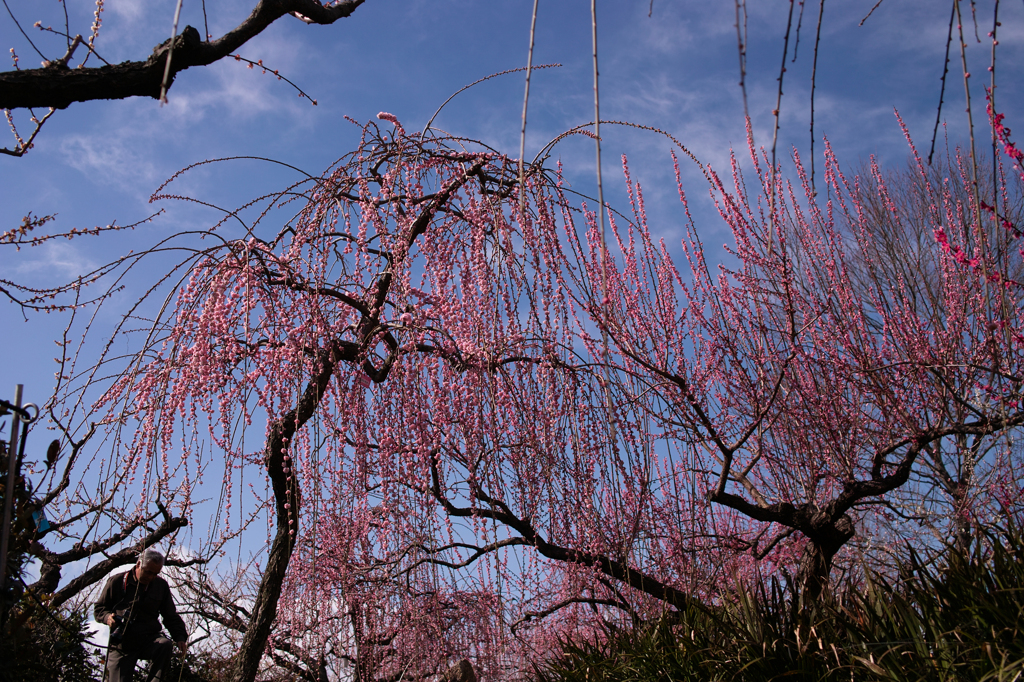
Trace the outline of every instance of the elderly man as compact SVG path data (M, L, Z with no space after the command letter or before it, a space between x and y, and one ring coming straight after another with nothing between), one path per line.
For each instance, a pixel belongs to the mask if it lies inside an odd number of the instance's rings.
M182 655L186 652L188 635L184 622L177 613L168 583L158 576L165 562L164 555L153 549L145 549L133 570L110 577L95 606L94 613L97 621L112 627L107 660L107 682L132 682L138 658L152 661L146 680L159 682L172 656L172 643L163 635L158 617L162 619Z

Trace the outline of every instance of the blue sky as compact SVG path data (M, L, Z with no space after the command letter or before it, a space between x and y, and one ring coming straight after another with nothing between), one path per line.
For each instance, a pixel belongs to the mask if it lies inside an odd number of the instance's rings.
M162 181L187 164L220 156L249 155L275 158L316 174L353 147L359 131L342 117L365 121L381 111L394 112L410 129L420 127L451 93L480 77L526 64L531 6L529 0L475 1L369 0L350 17L328 27L309 26L288 16L243 47L241 54L280 71L318 101L316 108L285 83L233 60L180 73L164 107L150 98L82 103L56 113L25 158L1 157L0 224L14 228L26 213L57 214L56 229L135 222L156 210L147 199ZM743 149L744 139L733 3L655 0L651 17L647 0L598 2L602 116L659 127L673 134L705 161L723 168L730 148ZM920 148L926 151L935 119L949 7L919 0L887 0L859 27L875 0L826 2L817 80L816 131L828 136L844 164L851 167L875 153L887 164L903 164L908 151L892 112L898 108ZM528 156L561 131L593 118L589 2L540 1L534 64L559 62L564 66L534 74L527 137ZM121 238L56 244L3 257L3 277L38 284L67 279L127 248L138 248L180 227L208 225L213 216L177 202L160 203L168 211L151 224ZM633 175L644 184L654 231L673 241L682 220L665 139L652 133L604 128L604 156L609 200L623 205L618 156L629 154ZM493 79L458 96L440 115L434 125L514 153L518 150L524 76L516 74ZM748 91L756 143L769 146L788 2L782 0L749 2ZM0 391L25 382L28 399L43 400L53 377L51 342L61 325L54 316L35 316L25 323L14 306L0 302L6 349L20 360L0 363ZM109 62L143 58L171 33L173 0L107 0L97 50ZM794 145L807 155L811 56L818 3L805 6L796 62L787 65L779 149L784 159ZM226 204L236 204L293 177L262 164L242 163L204 169L178 183L178 191ZM1024 3L1002 2L998 99L1011 127L1024 116ZM34 21L61 29L63 13L57 0L7 2L48 59L62 55L64 40L31 28ZM985 123L981 87L987 80L992 2L977 3L981 45L973 41L973 25L966 24L976 120ZM561 144L557 152L577 190L593 193L593 143L582 136ZM963 85L958 56L954 51L944 113L952 142L966 140ZM211 32L218 35L247 16L249 1L207 3ZM25 69L40 60L8 19L0 17L4 47L14 47ZM94 4L67 0L73 32L87 32ZM698 207L699 227L714 245L726 241L721 224ZM203 26L201 2L184 0L181 25ZM690 196L705 197L698 175L690 171L686 179ZM25 112L15 112L20 131L28 132Z
M150 98L80 103L54 114L25 158L0 157L0 225L15 228L27 213L58 216L48 227L58 230L137 222L161 208L166 212L137 230L102 239L83 238L2 255L0 277L36 286L61 283L132 249L139 250L178 230L205 228L218 219L212 212L181 202L147 203L153 190L182 167L211 158L245 155L273 158L317 174L356 145L360 131L343 117L364 121L385 110L398 116L409 130L421 128L447 96L482 76L526 65L531 0L473 1L369 0L350 17L328 27L310 26L288 16L243 47L241 55L278 70L319 102L315 107L284 82L230 59L180 73L164 107ZM724 169L732 147L746 155L733 2L598 1L602 117L658 127L674 135L703 161ZM816 134L828 136L844 165L854 167L873 153L889 166L905 164L908 149L892 112L900 111L920 149L927 151L938 100L949 8L918 0L885 0L861 26L875 0L832 0L825 5L816 95ZM540 0L533 64L562 63L562 67L535 72L532 82L526 146L528 157L564 130L593 119L589 2ZM602 129L606 198L624 208L619 155L628 154L633 177L643 183L652 231L677 245L684 217L674 183L668 140L652 133L606 126ZM4 361L0 365L0 396L12 398L14 383L25 384L25 401L44 403L52 389L57 340L67 318L33 313L26 321L15 306L0 300ZM517 154L524 83L520 72L490 80L460 94L439 115L433 125ZM748 96L756 143L769 146L789 2L767 0L748 3ZM97 50L109 62L143 58L171 33L174 0L107 0ZM249 161L204 167L175 182L172 191L232 207L296 180L295 174L268 164ZM779 144L780 158L787 159L793 146L807 156L811 60L818 2L806 3L795 62L787 62ZM998 99L1011 127L1020 127L1024 112L1024 2L1002 2ZM58 1L7 0L9 6L47 59L63 55L64 40L31 27L35 21L62 29L64 14ZM702 179L692 165L684 165L684 179L704 243L720 258L729 234L710 206ZM981 86L987 79L992 1L978 2L980 45L973 38L973 24L966 24L976 120L985 125ZM593 141L578 135L555 149L575 190L592 195L595 189ZM953 143L967 140L962 73L954 50L943 118ZM207 3L211 32L218 36L241 21L252 7L246 0ZM2 43L15 49L24 69L39 64L39 58L9 20L0 15ZM135 297L130 289L103 310L92 330L97 341ZM87 33L94 4L68 0L72 31ZM202 3L184 0L181 25L203 26ZM21 133L28 132L26 112L14 112Z
M397 115L409 129L420 128L451 92L486 75L526 64L531 6L530 0L475 1L369 0L350 17L328 27L310 26L288 16L243 47L241 54L279 71L319 101L315 107L284 82L230 59L180 73L165 105L143 98L75 104L52 117L25 158L0 157L0 225L15 228L26 214L56 214L53 230L138 221L162 207L166 212L141 229L109 239L55 243L2 257L0 277L38 286L69 280L108 259L180 229L208 227L215 216L180 202L147 203L152 191L183 166L215 157L249 155L278 159L316 174L355 146L359 130L343 117L364 121L385 110ZM658 127L676 136L702 160L723 169L732 148L744 151L744 125L732 2L598 1L602 117ZM861 26L875 0L826 1L817 79L816 132L828 136L843 163L852 168L874 153L887 165L903 165L908 150L892 112L899 110L920 149L927 150L938 101L949 6L918 0L885 0ZM526 142L528 156L565 129L590 120L593 113L589 2L541 0L533 64L561 63L563 67L534 73ZM633 176L644 184L653 231L673 243L680 234L682 214L673 182L668 141L655 134L606 126L603 130L606 192L612 204L625 205L618 156L628 153ZM522 73L498 77L462 93L436 118L435 126L517 153L524 82ZM32 315L26 322L14 306L0 301L6 362L0 363L0 394L8 396L16 382L26 384L26 400L42 402L52 386L54 345L65 320L55 315ZM748 93L756 143L769 146L788 7L786 0L749 2ZM174 0L107 0L96 50L109 62L143 58L171 32ZM289 172L253 161L204 168L175 183L176 192L233 206L296 178ZM779 145L781 159L794 147L808 154L810 69L818 2L806 2L795 63L787 63ZM1001 2L998 102L1014 128L1024 117L1024 2ZM64 40L31 27L35 21L62 29L63 12L57 0L7 0L11 10L47 59L63 55ZM977 2L979 45L970 22L965 24L976 120L984 126L982 86L987 80L992 0ZM576 190L594 194L594 152L591 140L580 136L561 143L556 152ZM967 140L962 72L954 49L943 117L953 144ZM722 225L708 209L703 186L692 166L684 166L687 193L697 201L698 226L710 249L727 240ZM218 35L243 19L252 7L246 0L228 0L207 6L211 32ZM40 60L9 19L0 15L2 43L16 51L24 69ZM72 31L87 33L94 4L68 0ZM181 25L203 26L202 3L184 0ZM21 133L29 131L26 112L14 112Z
M531 0L369 0L351 16L329 27L309 26L288 16L243 47L240 54L278 70L319 102L315 108L285 83L231 59L180 73L165 106L149 99L80 103L54 114L25 158L0 157L0 225L15 228L26 213L58 215L53 230L133 223L163 207L165 213L136 231L102 239L83 239L3 254L0 277L38 286L63 282L131 249L140 249L177 230L204 228L217 219L212 213L181 202L147 203L152 191L180 168L206 159L242 155L275 158L316 174L354 147L360 131L343 117L364 121L386 110L417 130L449 95L482 76L526 65ZM602 117L658 127L672 134L704 161L723 169L732 147L744 154L744 126L733 2L598 1ZM893 114L899 110L920 149L927 152L938 100L950 6L919 0L885 0L861 26L875 0L826 1L817 79L816 134L828 136L845 167L854 167L874 153L887 165L902 166L909 152ZM562 63L533 74L526 145L528 157L563 130L593 119L589 2L540 0L534 64ZM678 244L682 221L666 139L649 132L603 127L606 196L613 205L625 206L618 157L628 154L633 177L644 185L653 232ZM5 362L0 363L0 396L12 397L14 383L24 383L27 401L44 402L52 386L54 345L66 320L58 315L30 315L26 322L14 305L0 301ZM518 153L524 74L494 78L457 96L436 119L434 126ZM748 93L756 144L769 146L788 7L786 0L749 2ZM97 50L109 62L143 58L171 33L174 0L106 0ZM296 179L293 173L256 161L204 167L173 184L176 192L231 207ZM787 62L779 144L780 158L787 159L793 146L808 154L810 70L818 2L806 2L795 63ZM1020 127L1024 112L1024 2L1002 2L998 101L1011 127ZM979 139L986 139L982 86L987 80L992 0L977 2L979 45L970 21L965 26ZM34 21L62 29L64 12L57 0L8 0L8 5L47 59L63 55L64 39L31 28ZM555 150L576 190L594 194L594 148L590 139L576 136ZM716 251L728 236L709 207L703 183L693 167L684 165L684 178L705 244ZM953 144L966 140L963 78L954 49L943 117ZM249 1L207 3L211 32L218 36L248 15ZM13 47L26 69L40 60L9 19L0 14L3 48ZM88 33L94 4L68 0L72 32ZM202 3L184 0L181 25L203 26ZM96 324L100 330L122 311L110 305ZM21 133L29 132L26 112L14 112Z

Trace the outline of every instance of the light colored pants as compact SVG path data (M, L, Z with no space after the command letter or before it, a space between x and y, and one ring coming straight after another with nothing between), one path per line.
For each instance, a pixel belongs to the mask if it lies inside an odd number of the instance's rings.
M133 682L136 663L140 659L150 660L151 664L145 678L146 682L161 682L164 672L167 668L173 653L173 643L165 637L160 636L149 644L123 651L120 647L111 647L108 653L106 682Z

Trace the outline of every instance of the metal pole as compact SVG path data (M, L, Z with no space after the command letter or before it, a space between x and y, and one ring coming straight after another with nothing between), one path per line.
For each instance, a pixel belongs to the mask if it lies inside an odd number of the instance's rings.
M12 514L16 468L18 439L20 423L20 410L13 410L12 415L10 441L7 449L8 459L8 469L5 483L3 523L2 528L2 539L0 539L0 600L4 599L6 584L6 577L9 541L12 519ZM21 408L23 384L16 384L14 404L16 408ZM6 609L4 605L2 615L6 617Z

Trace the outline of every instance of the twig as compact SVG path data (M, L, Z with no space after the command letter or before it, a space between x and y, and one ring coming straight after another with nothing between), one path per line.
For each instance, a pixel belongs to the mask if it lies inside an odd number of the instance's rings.
M46 56L38 49L21 26L8 5L7 0L3 0L3 3L9 15L14 23L33 49L34 49L44 62L47 60Z
M794 54L790 63L795 63L797 59L799 45L801 26L802 28L802 20L805 7L805 0L799 0L800 10L798 17L798 21L794 45Z
M875 4L867 14L860 22L857 26L863 26L866 21L881 4L885 0L878 0Z
M51 62L44 62L43 67L60 64L67 68L68 64L78 46L83 42L82 36L78 34L69 45L66 54L58 60Z
M607 315L611 308L608 290L607 251L605 220L605 204L603 196L602 162L601 153L598 54L596 4L596 0L591 0L592 36L593 76L595 119L596 168L599 206L598 211L601 236L602 293L602 310ZM602 323L601 328L605 358L604 367L605 376L604 387L610 441L609 445L614 452L616 445L616 432L611 402L610 379L607 360L609 353L607 323Z
M931 142L931 146L928 158L928 164L931 165L934 153L937 136L937 132L941 118L941 112L944 101L944 95L946 84L946 78L949 68L949 55L952 38L953 27L957 9L956 0L954 0L951 10L948 32L943 74L941 78L940 101L937 110L937 114Z
M780 125L780 114L784 75L786 71L786 64L790 34L792 26L792 17L794 5L794 0L789 1L790 6L788 16L786 32L784 38L784 48L778 81L779 85L777 95L776 107L773 111L774 123L771 156L771 175L769 187L770 194L769 199L769 215L771 230L769 234L768 252L771 256L773 241L773 234L775 230L775 184L777 169L777 142Z
M966 59L966 45L964 38L959 0L954 0L954 6L957 18L959 34L961 59L965 89L966 109L969 128L970 152L974 201L974 211L976 218L976 225L978 232L978 239L982 241L980 245L984 253L984 237L982 231L976 150L969 80L971 76ZM969 234L965 234L965 246L970 246L970 239ZM982 268L986 260L982 259Z
M816 196L815 175L815 165L814 146L815 142L814 127L814 102L816 86L816 73L819 50L823 11L825 0L820 0L819 11L813 57L811 84L810 105L810 146L811 168L811 180L812 196Z
M998 135L993 121L990 126L992 133L992 162L993 196L992 211L994 220L997 225L1004 221L999 215L999 190ZM996 85L995 81L996 49L999 43L998 39L999 15L999 0L995 0L994 4L993 27L990 35L992 39L990 69L990 85L988 96L992 112L996 112L995 103L995 95ZM1005 230L997 230L997 236L999 253L1005 253L1009 233ZM1005 287L999 287L1000 303L1005 320L1009 318L1009 310ZM1009 330L1004 326L1003 332L1008 342Z
M421 133L421 138L430 129L433 121L443 108L460 93L480 83L496 77L526 70L526 67L520 67L491 74L460 88L441 104L428 121ZM551 63L549 64L540 65L531 68L537 70L547 68L561 67L561 63Z
M167 103L166 95L171 66L172 57L180 15L183 0L178 0L177 3L173 21L172 34L168 50L164 73L161 85L160 95L159 99L162 105Z
M735 0L736 23L735 25L737 33L740 76L739 84L742 92L745 124L749 123L750 119L747 92L745 83L746 67L746 53L747 19L746 0ZM741 30L741 6L743 19Z
M23 156L33 145L33 141L45 123L53 114L57 110L51 107L45 116L36 122L36 126L27 141L22 141L16 130L14 130L14 125L12 116L10 110L5 110L5 113L18 141L18 146L12 150L6 148L0 148L0 153L17 157Z
M995 0L994 5L993 27L990 36L992 40L990 65L988 69L990 73L989 101L993 112L996 111L995 95L996 85L995 69L996 65L996 49L999 43L997 34L1000 23L998 19L999 13L999 0ZM998 210L998 140L995 125L991 126L992 132L993 207L996 221L999 217Z
M318 103L317 100L313 99L298 86L287 78L279 74L278 70L272 70L263 65L262 60L253 61L236 54L228 55L236 60L249 64L249 68L258 67L262 69L263 73L271 73L276 76L278 80L283 80L297 90L300 97L304 97L310 101L316 107Z
M49 26L43 27L39 21L36 26L40 31L49 32L64 37L68 40L69 48L69 54L61 60L66 66L70 58L71 44L75 39L82 41L79 43L85 45L90 54L94 55L107 66L111 66L110 62L104 59L88 42L81 38L81 35L77 35L73 40L68 33L58 31Z
M522 114L519 162L520 214L525 212L524 169L525 145L525 137L527 121L527 114L530 86L530 80L532 69L532 62L535 40L535 30L539 0L534 0L529 40L528 59L526 71L524 100Z

